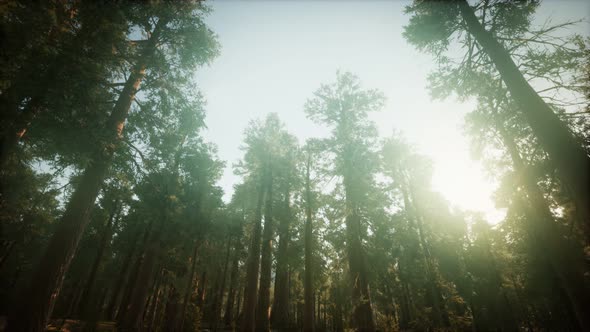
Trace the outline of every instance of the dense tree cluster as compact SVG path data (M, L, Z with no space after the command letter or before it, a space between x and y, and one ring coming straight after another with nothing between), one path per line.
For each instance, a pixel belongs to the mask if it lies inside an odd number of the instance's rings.
M498 206L508 210L504 221L492 227L481 214L454 209L431 185L433 163L414 149L398 132L381 139L370 115L381 110L386 101L382 92L366 88L352 72L338 72L334 81L312 87L302 110L310 120L326 128L329 136L300 142L275 113L251 121L243 134L243 158L232 168L241 179L228 203L222 200L223 192L217 183L226 164L217 157L216 147L202 138L206 108L193 74L220 52L216 36L203 21L210 9L200 1L174 1L96 3L89 1L11 1L1 3L0 70L0 315L7 331L44 331L48 327L86 330L153 331L237 330L242 331L443 331L590 330L590 270L588 265L590 232L590 145L588 103L590 57L587 39L562 32L571 22L532 29L531 18L539 4L535 1L415 1L405 9L410 18L403 37L418 49L431 54L438 65L428 80L434 99L452 95L477 101L477 106L465 119L465 133L470 137L473 153L500 184L495 197Z

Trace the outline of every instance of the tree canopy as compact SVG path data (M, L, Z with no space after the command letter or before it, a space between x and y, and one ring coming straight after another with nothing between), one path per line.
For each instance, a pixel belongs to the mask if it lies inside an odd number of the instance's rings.
M435 69L428 77L428 90L434 99L457 98L475 105L463 121L472 156L498 185L493 200L507 215L494 225L480 212L455 207L432 183L437 164L405 138L402 127L381 136L374 118L389 101L370 81L345 70L337 70L330 80L312 85L298 109L326 135L302 138L294 135L290 123L275 113L249 120L238 143L242 156L235 162L220 159L217 144L206 139L208 95L200 89L198 73L224 51L218 35L206 24L213 7L202 1L170 1L101 3L73 1L34 2L13 0L0 4L0 106L0 330L11 331L210 331L590 331L590 122L590 38L567 31L575 22L548 22L540 27L532 22L540 1L409 1L403 35L408 46L429 55ZM239 179L230 191L221 184L226 167Z

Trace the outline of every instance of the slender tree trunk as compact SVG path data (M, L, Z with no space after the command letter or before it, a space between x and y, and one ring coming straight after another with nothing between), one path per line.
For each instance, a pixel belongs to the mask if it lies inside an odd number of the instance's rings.
M270 311L270 291L272 267L272 253L274 233L274 225L272 211L273 200L272 189L272 173L269 172L266 191L266 202L264 216L264 226L262 244L260 278L258 301L256 311L256 331L260 332L265 331L269 331L270 327L269 317Z
M427 278L427 282L429 289L428 293L433 306L434 322L436 326L446 327L450 327L450 320L448 316L444 299L440 287L438 283L439 277L434 264L430 250L430 246L426 239L424 232L422 218L418 213L416 206L414 205L415 199L412 189L411 184L407 184L411 191L409 195L407 190L403 188L404 204L407 210L412 213L412 223L418 231L418 236L423 255L424 262L426 267Z
M259 274L260 252L260 247L262 227L261 223L262 215L262 208L264 193L263 186L258 187L258 199L252 232L250 242L251 240L248 257L246 264L246 283L244 289L244 297L242 310L241 327L241 332L251 332L255 331L255 312L257 300L258 278Z
M243 287L238 286L237 290L238 290L237 296L236 297L237 301L235 308L235 324L237 325L241 325L243 320L243 316L242 318L243 313L240 312L241 305L243 300L243 296L242 291Z
M506 49L496 40L491 32L485 30L466 0L460 0L459 5L461 14L467 26L468 31L478 42L491 59L515 101L541 144L558 170L560 178L570 188L578 213L585 224L587 233L590 228L590 158L580 143L574 136L566 124L559 119L552 109L536 92L530 85L519 70Z
M231 272L230 273L230 287L228 292L228 296L225 313L224 321L226 326L231 326L234 318L233 314L234 304L235 299L236 295L235 292L238 287L236 287L238 279L239 258L240 248L240 237L237 237L235 246Z
M128 310L132 295L137 285L137 281L139 280L140 276L140 269L146 257L146 253L148 252L150 243L150 239L154 231L154 218L151 218L149 222L142 241L141 249L138 253L138 255L135 260L132 268L127 278L125 289L123 296L120 303L119 302L117 313L114 317L119 321L123 318L123 316Z
M207 279L207 272L205 269L202 274L199 283L199 287L197 291L197 308L198 306L202 315L203 312L203 308L205 304L206 295Z
M123 288L123 285L128 274L128 270L131 264L132 259L137 247L137 245L140 233L139 231L135 231L135 233L131 242L131 247L128 253L124 259L122 263L122 268L118 276L114 285L114 289L110 300L106 310L106 318L110 320L114 318L116 314L117 304L121 295L120 293Z
M351 187L346 189L347 193L347 211L346 222L347 244L347 251L352 284L353 322L358 332L371 332L375 331L375 327L371 302L364 252L361 239L361 222L356 205L350 198Z
M177 331L176 326L176 320L178 309L178 301L179 295L175 287L171 285L169 292L165 310L164 326L165 326L167 331Z
M315 319L316 325L316 329L321 330L321 290L318 290L317 295L317 303L315 308L316 310Z
M219 301L218 293L220 286L220 277L222 270L222 264L219 262L216 266L214 277L212 280L214 280L212 287L209 291L211 295L208 302L207 302L205 314L206 320L209 324L209 328L213 327L213 322L215 314L215 309Z
M15 246L16 242L17 241L6 241L6 244L2 246L4 246L2 254L0 256L0 270L2 269L3 265L7 260Z
M213 318L213 331L216 332L217 330L218 322L220 319L220 309L222 308L223 300L223 295L225 291L225 285L226 281L230 255L231 245L232 239L230 234L228 241L226 254L223 271L222 273L221 284L218 294L219 301L216 301L213 312L214 313ZM228 300L229 302L229 297Z
M306 217L304 234L305 256L304 267L305 265L304 286L304 306L303 329L304 332L310 332L314 331L313 298L313 238L312 211L312 202L310 173L311 163L311 157L308 156L306 167L305 198L306 207L305 208Z
M502 278L491 249L491 244L486 230L484 241L485 241L486 251L490 263L489 270L489 276L497 291L496 295L498 299L495 304L497 316L495 317L496 323L499 323L503 331L518 330L518 323L514 315L514 312L505 290L502 284Z
M570 303L580 329L590 331L590 318L587 314L590 310L590 290L584 279L586 269L583 255L579 254L575 245L560 235L561 231L557 227L548 204L538 186L537 182L527 170L516 145L500 123L497 126L504 143L511 157L515 170L521 175L520 179L528 197L530 205L529 211L530 221L536 221L528 226L536 243L543 245L543 252L547 252L546 258L551 269L559 281L561 287Z
M411 295L407 286L407 278L405 273L403 269L405 264L398 260L399 275L401 290L402 301L401 306L401 316L399 326L401 330L409 329L410 323L413 319L409 299Z
M150 289L148 299L147 299L144 311L144 315L143 320L149 322L149 318L151 315L151 310L150 312L156 293L158 285L159 287L160 277L161 279L163 269L160 263L159 267L155 269L156 272L154 277L153 284Z
M164 270L165 269L161 268L157 278L155 290L154 294L154 298L151 304L151 307L149 311L151 316L149 319L148 332L154 331L156 318L157 316L157 312L159 309L161 290L161 282L164 276Z
M89 221L89 215L111 162L117 144L121 140L125 123L129 110L141 83L145 75L148 56L153 52L158 33L165 20L160 20L151 38L146 52L139 60L129 76L108 120L107 131L111 136L110 140L103 150L99 151L84 172L79 183L70 200L56 230L34 275L31 285L26 291L16 315L12 318L8 329L16 331L44 331L47 322L50 317L56 299L59 294L63 280L76 251L81 237Z
M156 229L149 241L148 246L140 265L138 273L139 278L137 280L131 296L128 308L123 308L124 312L120 321L120 331L130 331L141 330L143 327L143 317L145 306L149 291L151 281L154 275L154 270L157 260L158 254L161 250L160 238L165 221L160 220Z
M198 241L195 241L194 249L193 250L193 254L191 258L191 268L188 276L187 283L185 290L182 307L180 315L180 319L179 328L182 331L184 327L187 306L190 299L190 294L192 293L193 289L194 276L197 258L198 249L200 245Z
M288 327L288 302L289 298L288 277L288 248L290 239L289 228L291 219L290 202L290 188L288 183L285 190L284 210L279 227L279 240L277 256L274 298L271 317L271 324L274 329L283 329Z
M82 292L80 304L78 307L78 315L84 319L88 319L90 314L87 310L89 306L96 277L105 250L112 237L113 227L114 229L116 222L114 221L119 219L120 210L117 206L118 211L112 211L107 223L104 228L96 256L91 268L90 273Z

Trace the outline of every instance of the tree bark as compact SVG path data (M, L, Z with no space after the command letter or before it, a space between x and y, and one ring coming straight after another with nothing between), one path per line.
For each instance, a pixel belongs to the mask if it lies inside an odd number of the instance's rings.
M128 308L123 308L125 311L120 320L120 331L130 331L141 330L143 326L143 316L151 281L153 277L158 255L161 250L161 233L166 221L160 220L156 229L149 241L147 250L144 254L138 273L139 278L137 280L131 296Z
M270 327L269 317L270 313L270 290L272 267L272 253L274 233L274 226L272 206L273 205L272 184L272 174L269 170L269 174L266 185L266 200L264 216L264 226L262 244L260 276L260 280L257 306L256 311L256 331L260 332L265 331L269 331Z
M234 249L234 255L232 264L232 268L230 274L230 288L229 288L224 320L226 326L231 326L234 319L233 311L234 309L234 303L236 295L235 292L238 287L236 287L238 280L238 276L240 245L240 236L236 240L236 245Z
M100 240L99 247L94 261L91 268L90 273L82 292L81 299L78 309L78 315L83 319L88 320L90 312L86 312L89 306L96 277L105 250L112 237L113 230L120 217L120 208L116 207L119 211L112 211L107 223L104 228L102 236ZM116 203L117 206L119 203Z
M590 310L590 291L584 279L586 270L583 256L572 243L563 237L555 222L548 203L545 199L536 181L527 170L516 145L500 123L497 123L499 133L511 157L515 171L520 175L520 181L526 193L530 206L528 213L531 217L527 218L530 224L529 229L536 243L543 245L542 252L547 252L546 258L551 270L555 275L564 293L569 302L580 329L585 331L590 329L590 318L587 314Z
M135 260L132 268L127 279L124 293L122 298L118 306L117 314L114 316L118 322L121 320L128 309L131 299L133 292L137 285L137 281L140 277L140 269L146 256L146 253L148 250L150 238L151 238L154 231L154 218L151 218L147 226L142 243L141 248Z
M288 276L288 248L290 239L289 228L291 220L290 201L290 184L286 185L283 212L279 227L279 240L277 256L275 284L273 307L271 317L271 324L274 329L283 329L288 327L288 303L289 299Z
M51 315L55 301L60 291L63 280L77 249L81 237L89 221L89 214L94 205L100 187L111 163L115 149L122 137L125 122L132 103L146 72L148 56L153 52L159 31L162 27L164 20L159 20L146 51L140 58L130 74L109 118L105 131L111 136L105 148L95 155L94 159L85 170L77 187L70 200L55 232L35 273L30 287L26 290L16 315L12 318L8 326L10 330L19 331L44 331L47 322Z
M427 275L427 282L429 289L429 296L433 306L434 322L438 327L448 328L450 325L450 321L440 287L438 283L439 277L431 254L429 242L427 242L422 220L415 205L415 197L412 185L408 183L407 185L410 189L410 194L408 194L407 190L403 188L404 203L406 210L412 213L411 219L418 232L418 237L422 251Z
M304 303L303 332L310 332L314 331L313 296L313 236L312 213L312 202L310 173L311 163L311 157L308 156L306 167L305 198L305 209L306 217L304 235L305 255L305 259L304 263L305 267L304 284Z
M157 314L159 309L161 290L161 283L164 276L164 268L161 268L156 281L155 288L150 310L149 311L151 315L149 319L148 332L154 331Z
M351 197L351 191L357 189L352 189L349 181L345 180L346 202L347 215L346 218L347 247L350 275L352 284L353 322L358 332L375 332L375 326L372 307L364 253L361 237L362 232L361 227L361 220L356 203Z
M131 247L129 251L124 259L122 263L122 268L115 282L114 287L113 293L106 310L106 318L110 320L114 319L117 309L117 304L119 300L121 289L122 291L125 280L128 275L128 270L131 264L131 261L136 250L138 239L140 234L139 231L135 231L135 233L131 242Z
M226 281L230 255L232 238L230 234L228 241L226 255L222 275L220 288L218 292L218 296L217 297L219 300L215 302L213 310L213 332L217 332L218 322L220 319L220 311L222 307L223 301L223 295L225 291L225 285Z
M253 227L250 242L249 252L246 264L246 283L244 289L244 298L242 306L241 328L239 329L243 332L251 332L255 331L255 312L257 300L258 278L259 274L260 252L261 233L262 229L261 221L262 217L262 208L264 193L263 186L258 187L258 200L256 208Z
M184 327L184 323L185 319L187 306L193 289L194 276L196 264L197 259L198 249L200 245L198 241L195 241L194 249L193 250L193 254L191 258L191 268L188 277L183 300L182 308L180 314L180 318L179 329L182 331Z
M2 254L0 256L0 271L7 260L15 246L16 242L17 241L6 241L6 244L2 246L4 247L3 250Z
M458 1L461 15L467 26L467 30L477 41L493 62L501 77L528 123L544 149L549 155L551 160L558 170L560 178L570 189L579 215L586 225L586 232L590 227L590 158L580 143L574 136L565 123L561 121L551 108L536 92L521 73L508 52L494 37L492 33L484 29L466 0Z

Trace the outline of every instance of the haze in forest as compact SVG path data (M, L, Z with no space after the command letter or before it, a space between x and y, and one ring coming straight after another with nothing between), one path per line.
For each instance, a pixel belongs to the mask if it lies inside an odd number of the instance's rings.
M46 1L11 0L0 2L0 331L212 331L269 332L590 331L590 47L589 2L568 1L457 0L281 2L181 1Z
M200 70L197 74L198 83L207 99L207 130L204 135L218 146L220 157L228 162L220 182L225 192L224 200L228 201L240 177L234 174L231 165L241 157L240 140L249 121L275 111L302 143L306 138L327 136L327 130L306 118L302 108L311 91L310 87L316 88L318 83L333 80L336 70L351 71L359 76L367 88L375 88L384 92L387 99L384 109L371 115L383 137L390 135L395 130L400 131L411 144L434 161L433 187L460 209L483 212L489 222L494 224L502 220L506 209L494 207L493 194L498 185L481 164L470 156L468 139L463 132L464 115L475 108L473 100L461 101L454 97L446 100L432 100L427 89L428 74L436 67L430 56L408 46L401 33L409 18L403 11L410 1L248 1L211 1L213 11L206 21L218 35L222 45L222 53L211 65ZM580 0L545 1L534 16L534 24L541 24L549 20L556 22L583 20L567 31L590 36L590 3Z

